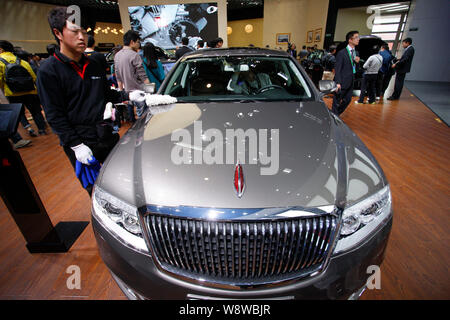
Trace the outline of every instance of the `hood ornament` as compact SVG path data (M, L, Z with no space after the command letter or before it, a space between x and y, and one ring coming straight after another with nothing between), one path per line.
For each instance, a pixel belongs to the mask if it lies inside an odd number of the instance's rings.
M237 198L241 198L244 192L245 188L245 182L244 178L242 165L238 162L237 161L234 172L234 187L236 194L239 197Z

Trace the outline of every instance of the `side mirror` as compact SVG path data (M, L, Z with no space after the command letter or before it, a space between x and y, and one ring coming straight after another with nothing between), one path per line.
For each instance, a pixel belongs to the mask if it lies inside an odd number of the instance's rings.
M319 83L319 89L321 93L328 94L334 92L337 90L337 86L335 82L331 80L320 80Z

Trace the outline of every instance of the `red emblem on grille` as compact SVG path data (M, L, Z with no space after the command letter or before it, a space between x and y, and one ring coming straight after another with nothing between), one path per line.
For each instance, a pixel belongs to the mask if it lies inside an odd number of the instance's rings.
M235 167L234 176L234 185L235 191L238 197L241 198L244 192L245 188L245 183L242 166L238 162Z

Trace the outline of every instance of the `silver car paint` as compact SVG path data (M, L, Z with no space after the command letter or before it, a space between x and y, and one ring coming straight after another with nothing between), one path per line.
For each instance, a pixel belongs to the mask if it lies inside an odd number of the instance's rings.
M321 101L306 101L302 102L254 102L248 103L230 102L182 103L151 109L148 115L137 122L120 141L105 164L97 182L99 186L128 203L136 205L189 206L223 208L262 208L300 206L305 207L315 207L329 205L348 206L376 192L386 184L384 174L376 161L364 145L346 125L330 113ZM242 198L237 198L233 185L234 165L181 164L176 166L171 160L171 151L174 145L171 139L171 131L181 128L188 129L193 137L193 120L202 120L203 130L216 127L224 132L226 128L280 129L279 172L267 177L260 174L260 164L243 164L246 189Z

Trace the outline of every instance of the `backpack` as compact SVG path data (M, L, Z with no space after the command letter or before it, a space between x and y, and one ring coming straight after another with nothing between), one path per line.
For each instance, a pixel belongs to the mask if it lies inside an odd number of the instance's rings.
M9 63L4 59L0 57L0 62L5 63L5 81L10 90L14 93L27 92L35 89L34 82L32 77L28 71L20 64L21 59L17 57L15 63Z

